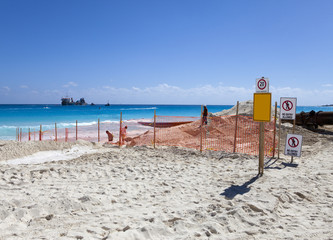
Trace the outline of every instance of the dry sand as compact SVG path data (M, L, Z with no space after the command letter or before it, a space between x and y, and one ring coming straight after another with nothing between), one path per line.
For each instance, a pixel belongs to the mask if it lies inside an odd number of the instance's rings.
M1 160L23 157L41 150L58 150L84 147L86 152L78 150L78 158L65 161L56 161L37 164L26 164L14 165L7 161L1 161L0 168L0 239L176 239L332 239L333 233L333 131L323 131L317 134L298 127L295 133L303 135L302 158L294 158L294 163L290 165L290 157L281 154L281 159L265 159L266 165L263 177L257 178L258 161L257 157L238 154L228 154L221 152L203 152L173 147L153 149L149 147L128 147L120 148L107 144L94 144L82 141L70 144L48 142L22 143L2 141L0 145ZM284 125L284 135L291 127ZM48 155L47 159L52 161L52 156Z

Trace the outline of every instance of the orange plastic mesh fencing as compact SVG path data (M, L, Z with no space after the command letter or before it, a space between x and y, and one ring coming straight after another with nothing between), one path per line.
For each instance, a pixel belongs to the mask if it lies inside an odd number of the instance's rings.
M236 152L252 154L253 155L259 155L259 130L260 122L254 122L252 117L240 116L239 115L238 120L239 127L237 127ZM276 137L275 139L275 143L273 142L274 138L274 130L275 126L274 122L264 122L264 132L265 130L264 139L264 152L265 156L269 156L273 155L273 149L275 149L276 143Z
M233 152L234 145L235 127L235 116L223 116L221 117L208 117L207 124L203 124L202 129L202 150L216 150L220 151Z
M212 150L243 153L254 155L259 155L259 123L253 121L252 117L240 116L230 116L208 117L207 124L201 125L201 117L165 116L156 116L155 133L154 132L154 119L146 119L141 121L133 120L126 120L122 122L122 126L127 126L127 140L126 144L133 145L142 145L153 146L155 137L155 146L178 146L182 147L206 150ZM113 143L117 143L119 139L119 130L120 122L115 121L113 122L100 122L98 139L98 124L89 125L89 126L80 125L69 128L63 128L42 130L42 140L52 140L73 142L80 139L95 142L99 140L106 143L107 139L106 129L114 135ZM277 151L277 138L274 139L274 132L275 122L265 123L265 156L272 156L274 151ZM30 134L30 140L40 141L40 129L31 129ZM20 135L21 141L29 141L29 133L23 130Z
M107 130L113 134L113 143L117 143L119 141L119 137L120 121L111 121L101 122L98 128L98 120L96 123L89 125L81 124L79 121L76 128L76 123L68 124L73 127L63 128L65 127L50 127L49 124L47 128L42 126L41 141L46 141L73 142L77 140L84 140L92 142L98 142L99 139L101 143L102 142L108 142L108 136L106 133ZM122 126L128 126L127 137L132 138L142 134L152 128L138 123L141 121L135 120L122 120ZM16 131L16 140L21 141L40 141L40 128L36 129L30 129L30 135L28 129L21 129L17 128Z
M259 151L259 123L253 121L252 117L238 116L209 117L207 123L201 127L201 121L199 117L182 117L160 116L156 116L155 143L158 146L178 146L197 149L200 150L200 143L202 143L202 150L212 150L243 153L254 155L258 155ZM275 126L273 122L269 123L265 123L265 156L272 156L273 152L274 126ZM135 138L131 145L154 145L154 135L153 122L150 122L151 129L144 134ZM237 122L237 131L236 128L236 120Z
M222 150L228 152L246 153L252 155L259 155L259 123L253 121L252 117L243 116L239 115L240 116L232 116L210 117L209 116L207 125L203 125L203 150ZM277 144L276 137L274 142L274 129L275 125L273 121L268 123L264 123L265 128L264 147L264 152L265 156L272 156ZM236 127L236 121L237 123L237 130Z
M94 124L86 126L79 123L77 129L76 126L67 128L51 128L44 130L42 125L41 140L44 141L54 141L65 142L65 141L69 142L73 142L77 140L84 140L94 142L98 142L98 124ZM40 141L40 129L30 129L30 139L28 130L22 131L22 137L21 141ZM110 129L110 123L100 123L99 136L100 134L100 142L107 141L106 129ZM119 127L119 122L115 124Z
M207 125L203 125L203 149L212 150L222 150L228 152L247 153L245 154L255 155L259 155L259 123L253 121L252 117L243 116L239 115L240 116L232 116L210 117L209 116ZM264 123L265 128L264 149L265 156L272 156L276 145L276 137L274 144L274 122L267 123ZM236 127L236 122L237 124L237 130Z
M200 117L192 117L170 116L156 116L156 145L173 146L177 146L191 148L199 149L200 147L199 136L200 138Z
M133 138L131 145L141 145L154 146L154 135L155 137L155 146L179 146L191 148L198 148L199 146L196 138L191 126L194 124L199 125L199 117L189 117L167 116L156 116L155 129L155 136L154 133L154 119L144 121L139 123L147 127L145 132L143 134ZM200 129L194 131L200 131ZM198 123L195 123L196 120Z

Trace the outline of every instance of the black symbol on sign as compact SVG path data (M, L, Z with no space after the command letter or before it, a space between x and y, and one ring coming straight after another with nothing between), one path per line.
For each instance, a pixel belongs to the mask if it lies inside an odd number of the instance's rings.
M266 81L264 79L260 79L258 82L258 87L261 91L262 90L266 88Z
M283 102L282 107L285 111L290 111L293 107L293 103L291 101L287 100Z
M292 137L288 139L288 145L293 148L297 147L299 145L299 141L296 137Z

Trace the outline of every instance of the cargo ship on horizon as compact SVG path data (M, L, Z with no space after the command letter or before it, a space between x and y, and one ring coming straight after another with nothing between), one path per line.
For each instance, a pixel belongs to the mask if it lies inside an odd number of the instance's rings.
M75 102L74 103L73 98L69 97L65 97L61 98L61 104L62 106L71 105L87 105L87 103L86 103L84 98L81 98Z

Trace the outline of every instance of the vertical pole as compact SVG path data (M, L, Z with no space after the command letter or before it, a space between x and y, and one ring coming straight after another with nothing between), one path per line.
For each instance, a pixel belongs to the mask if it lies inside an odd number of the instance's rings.
M277 112L277 102L275 102L275 106L274 121L274 129L273 144L273 154L272 156L274 159L275 155L275 147L276 143L275 145L276 135L276 128Z
M234 144L233 151L235 154L236 150L236 146L237 136L238 120L239 103L239 102L238 100L237 102L236 113L235 125L234 140Z
M122 135L121 137L122 131L122 112L120 112L120 121L119 136L119 148L121 146L122 142L121 143L122 139Z
M28 141L32 140L31 139L31 132L29 127L28 132Z
M65 128L65 142L69 141L68 140L68 128Z
M42 125L40 125L40 130L39 137L39 141L42 141Z
M264 122L260 122L259 125L260 123L259 141L259 172L258 174L262 176L264 171Z
M201 104L201 111L200 126L200 152L202 152L202 148L203 136L202 128L203 116L203 107Z
M156 110L154 110L154 135L153 144L155 150L156 147Z
M294 135L295 129L296 119L296 115L293 121L293 127L292 132ZM293 156L291 156L291 163L293 163Z
M18 126L16 129L16 141L18 141Z
M280 146L281 132L281 117L279 117L279 128L278 143L278 160L280 157Z
M57 143L57 124L55 122L55 140Z
M22 128L20 128L20 142L22 142Z
M98 119L98 142L100 142L100 119Z
M76 119L76 142L78 139L78 121Z
M36 133L35 129L33 129L34 133L34 142L36 139Z

